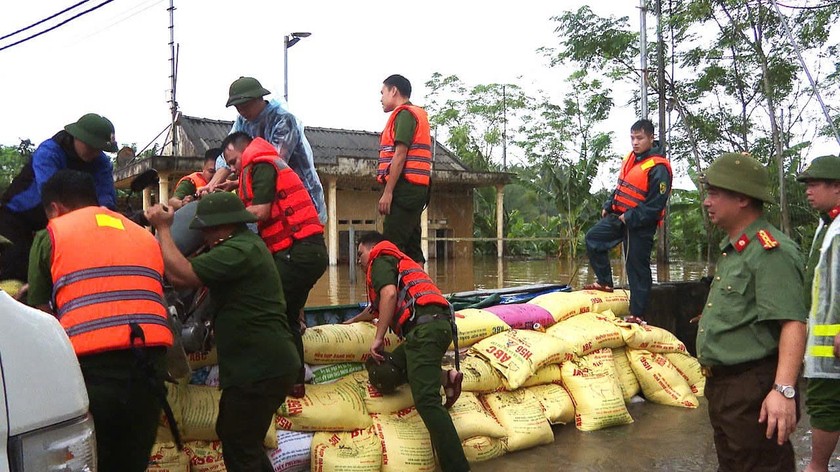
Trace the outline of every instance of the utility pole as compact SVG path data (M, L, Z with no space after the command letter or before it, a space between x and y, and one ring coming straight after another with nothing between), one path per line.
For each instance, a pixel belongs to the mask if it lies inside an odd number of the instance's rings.
M657 82L659 90L658 97L659 135L659 140L665 157L670 159L668 150L669 144L666 140L666 96L665 73L665 59L662 20L662 0L656 0L657 32ZM668 238L669 214L668 208L666 205L666 213L662 223L658 229L657 264L658 264L657 277L658 281L667 281L668 276L667 266L669 262L669 242Z
M174 38L174 0L170 0L168 9L169 13L169 25L170 39L169 43L170 51L170 79L171 83L170 106L171 115L172 155L174 156L178 154L177 143L177 138L176 125L178 114L178 106L176 98L177 70L177 61L176 48Z
M646 0L640 0L640 70L640 116L643 119L648 117L648 107L647 84L646 76L647 74L647 58L646 15L647 9L645 4Z

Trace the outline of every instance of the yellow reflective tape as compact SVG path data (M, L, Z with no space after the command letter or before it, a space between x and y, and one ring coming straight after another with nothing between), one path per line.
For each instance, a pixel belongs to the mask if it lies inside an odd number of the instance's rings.
M812 357L834 357L833 346L812 346L809 351L809 355Z
M655 161L652 157L641 164L641 168L642 170L646 170L654 166L655 165Z
M122 221L118 218L105 214L95 214L97 225L101 227L109 227L121 230L124 230L124 226Z
M826 337L831 336L836 336L840 331L840 324L833 324L831 325L816 325L812 327L812 331L815 336L822 336Z

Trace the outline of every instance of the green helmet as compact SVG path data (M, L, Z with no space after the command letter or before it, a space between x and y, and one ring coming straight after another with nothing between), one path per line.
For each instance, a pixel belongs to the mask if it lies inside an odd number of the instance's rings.
M64 128L70 135L95 149L111 152L117 152L117 144L115 138L115 130L113 125L106 117L93 113L89 113L82 116L77 122L66 125Z
M711 164L700 178L701 183L711 186L740 193L763 201L772 204L773 199L769 191L769 174L767 168L755 159L747 154L731 153L724 153Z
M380 393L385 394L393 393L400 385L406 383L407 379L405 372L397 366L390 353L383 353L384 359L381 363L377 363L372 357L368 358L365 365L368 373L370 384L374 386Z
M810 180L840 180L840 157L832 155L827 155L816 158L804 168L797 177L798 181L802 182Z
M240 199L232 193L226 192L217 192L203 197L199 202L196 208L195 216L189 226L190 229L199 229L228 224L256 222L257 220L256 216L246 210L244 205Z
M241 104L253 99L258 99L271 93L267 89L263 88L259 81L252 77L240 77L231 84L229 90L229 97L226 106L228 107Z

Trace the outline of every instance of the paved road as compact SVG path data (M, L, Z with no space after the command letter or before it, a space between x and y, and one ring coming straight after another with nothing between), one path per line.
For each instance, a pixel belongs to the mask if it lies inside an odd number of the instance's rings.
M508 454L498 459L473 465L473 472L578 471L611 471L632 472L637 471L712 472L716 470L717 463L705 399L700 397L700 407L693 410L658 405L647 402L629 405L629 410L635 421L630 425L591 432L580 432L572 424L554 427L555 439L553 444ZM810 425L803 409L803 417L799 424L793 441L797 455L798 470L804 470L810 455ZM830 466L832 472L840 472L840 446Z

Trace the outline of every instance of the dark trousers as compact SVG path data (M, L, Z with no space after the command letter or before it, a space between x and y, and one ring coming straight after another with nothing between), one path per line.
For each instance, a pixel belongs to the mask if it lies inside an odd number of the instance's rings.
M263 440L272 420L274 414L285 400L286 395L294 381L294 376L272 378L244 385L228 387L222 390L219 408L219 414L216 425L216 431L221 441L225 466L228 472L273 472L273 468L263 446Z
M587 233L585 237L587 252L591 266L600 285L613 287L613 281L609 255L610 250L623 241L626 260L626 266L630 291L630 315L642 317L645 311L652 284L652 274L650 266L650 258L656 227L628 228L613 214L609 214L594 225Z
M161 412L160 400L153 388L163 389L163 381L159 378L153 380L154 386L146 376L146 372L139 368L132 351L119 351L80 357L79 360L89 398L90 411L93 417L96 434L98 470L104 472L142 472L146 470L151 450L154 443ZM163 354L161 350L156 358L159 367Z
M777 364L776 357L771 357L738 374L722 375L716 374L706 379L705 392L709 405L709 412L719 464L719 472L782 472L795 471L795 459L792 445L789 440L781 446L777 445L776 434L770 439L765 438L766 424L758 422L762 403L773 386ZM799 392L795 398L798 420L799 416Z
M422 264L426 261L423 255L421 243L421 217L424 209L424 205L418 205L415 201L408 205L402 203L395 199L391 205L390 214L386 215L383 222L383 234L385 238L393 243L403 252L416 262Z
M12 245L0 251L0 279L14 279L26 282L28 276L28 264L29 254L34 237L34 228L22 217L9 211L4 207L0 207L0 234L11 241Z
M293 339L301 361L304 359L302 336L299 320L300 312L305 306L310 291L326 270L328 259L326 247L322 236L316 236L295 242L289 249L278 252L274 254L275 263L280 274L287 307L287 316ZM304 383L304 369L302 365L298 375L297 383Z
M418 413L421 417L429 432L433 448L437 455L440 466L443 472L471 470L463 451L459 437L449 414L442 404L440 392L441 386L441 361L452 339L452 330L448 320L437 320L429 323L418 325L409 331L405 337L405 342L398 346L392 354L393 360L406 373Z

